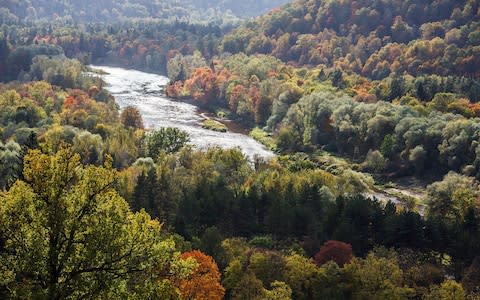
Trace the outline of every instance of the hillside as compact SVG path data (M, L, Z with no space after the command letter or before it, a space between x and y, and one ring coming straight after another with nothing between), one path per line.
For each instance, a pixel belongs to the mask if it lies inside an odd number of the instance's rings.
M326 150L363 163L362 169L379 173L386 172L396 176L432 174L436 176L453 171L480 178L480 155L477 125L480 117L480 82L478 77L480 64L480 18L478 1L325 1L299 0L244 24L222 38L218 57L214 61L214 68L194 69L181 56L169 61L171 79L178 81L168 89L170 96L192 97L200 104L215 109L219 107L228 109L234 117L252 127L257 126L267 131L276 141L277 148L286 152Z
M121 0L70 0L64 1L56 0L52 1L44 0L2 0L0 14L3 18L12 21L25 19L31 21L42 19L47 20L52 20L56 18L70 18L76 21L99 22L112 22L134 18L150 18L166 20L176 20L207 23L212 22L220 22L224 19L237 19L261 15L271 9L286 3L286 0L275 0L271 1L263 0L254 1L250 0L240 2L228 0L217 0L213 1L197 0L178 1L172 0L163 1L157 0L137 0L133 1Z
M479 2L474 0L410 1L394 0L380 1L366 0L354 1L350 0L334 1L300 0L243 25L224 38L221 49L225 52L254 54L258 53L274 55L286 62L291 62L295 64L315 66L321 64L357 73L372 79L382 79L392 74L409 74L414 76L422 74L452 75L478 77L480 64L480 17Z

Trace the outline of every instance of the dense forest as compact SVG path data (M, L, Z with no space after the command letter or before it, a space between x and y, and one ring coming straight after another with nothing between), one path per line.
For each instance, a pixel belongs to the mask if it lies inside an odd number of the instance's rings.
M80 22L107 22L111 23L128 19L159 19L168 21L177 20L206 23L212 22L221 24L238 23L241 19L260 15L287 2L286 0L248 0L244 1L220 0L183 0L180 6L178 1L172 0L152 0L148 1L142 0L129 1L123 0L68 0L64 1L56 0L52 1L46 0L1 0L2 7L1 14L4 20L14 21L25 20L31 22L39 20L48 21L58 18Z
M480 3L475 0L406 0L300 0L281 6L285 1L79 1L0 0L0 299L332 299L480 299L480 14ZM100 71L88 66L93 63L130 68L167 75L166 95L179 101L189 101L223 121L230 119L248 129L249 134L277 154L273 159L249 158L239 149L195 148L187 132L173 127L146 129L140 110L132 105L120 110ZM415 182L422 193L402 193L403 181Z

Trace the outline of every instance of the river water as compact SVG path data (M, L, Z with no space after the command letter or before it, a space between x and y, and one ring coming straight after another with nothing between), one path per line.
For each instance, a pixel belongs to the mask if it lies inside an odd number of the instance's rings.
M244 134L231 132L222 133L209 130L202 128L202 122L205 118L204 114L201 114L198 108L191 104L171 99L165 96L164 89L169 80L165 76L127 69L103 66L92 66L93 68L104 70L107 74L101 76L107 84L107 88L114 97L121 109L127 106L134 106L138 108L142 115L146 128L175 127L187 132L190 136L191 143L198 148L204 148L212 146L218 146L224 148L240 148L243 153L250 159L257 156L267 159L275 156L272 152L252 138Z

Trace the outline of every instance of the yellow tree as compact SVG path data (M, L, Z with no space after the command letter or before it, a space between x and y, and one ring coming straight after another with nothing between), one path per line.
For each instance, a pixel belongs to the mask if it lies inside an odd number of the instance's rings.
M0 291L8 291L7 298L30 299L70 299L75 298L106 299L153 298L155 294L159 299L175 290L168 283L172 276L186 276L196 264L181 259L176 251L174 241L161 238L159 222L151 219L145 212L132 213L127 203L114 189L116 175L108 159L105 167L83 166L80 162L80 157L69 148L61 147L55 155L46 155L37 150L29 151L24 160L23 180L19 180L7 191L0 195Z
M413 294L413 290L409 288L405 287L403 273L396 260L382 257L378 257L371 253L364 259L354 258L350 264L345 265L344 269L350 278L352 278L352 299L405 299Z

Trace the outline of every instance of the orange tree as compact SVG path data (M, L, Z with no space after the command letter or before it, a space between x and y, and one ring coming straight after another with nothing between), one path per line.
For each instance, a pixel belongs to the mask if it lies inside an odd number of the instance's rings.
M184 253L180 256L184 259L192 258L196 260L198 264L197 268L188 278L177 280L176 284L180 291L180 292L184 299L207 300L223 299L225 292L224 287L220 284L221 276L216 263L213 258L197 250Z

